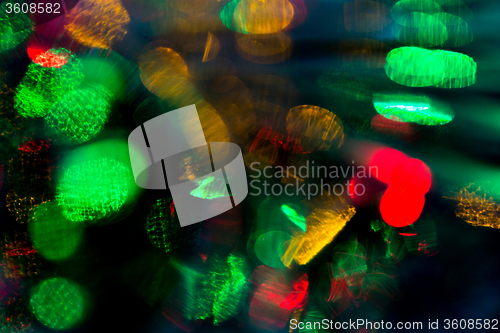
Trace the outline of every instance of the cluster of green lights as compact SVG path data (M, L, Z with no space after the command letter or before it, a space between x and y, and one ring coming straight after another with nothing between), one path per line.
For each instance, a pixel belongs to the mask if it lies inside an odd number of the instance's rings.
M190 320L202 320L213 316L213 325L217 325L235 315L239 312L241 304L248 290L248 283L249 267L244 258L230 254L226 259L214 257L209 258L207 263L209 267L206 271L202 273L190 271L186 280L188 289L189 301L185 309L186 313L186 317Z
M87 161L77 164L71 166L66 169L56 189L56 197L58 204L62 206L62 213L68 219L75 222L91 221L105 217L108 213L117 212L123 205L127 198L129 191L131 172L124 164L112 159L102 158Z
M72 143L76 144L85 142L96 136L102 130L108 119L111 111L111 107L110 102L112 95L104 86L96 84L85 88L76 89L62 96L53 106L45 119L48 126L56 132L56 136L64 143Z
M223 177L217 178L211 175L194 181L198 186L197 188L193 189L190 193L192 196L204 199L210 200L228 196L227 186L225 181Z
M403 0L396 3L391 10L391 15L396 23L394 27L394 34L400 42L407 45L423 47L442 46L462 46L472 41L472 33L466 21L471 18L470 11L467 6L458 0Z
M30 64L26 73L16 90L15 104L15 108L23 117L44 117L59 99L78 87L83 80L83 67L80 61L73 55L71 55L68 62L62 66L58 67L45 67L39 64L35 63ZM70 52L62 48L58 50L49 50L54 55L62 54L66 56Z
M80 286L73 282L61 277L55 277L43 281L38 285L34 287L31 293L30 305L36 318L43 324L48 327L55 330L62 330L71 328L80 323L84 318L85 312L88 307L88 302L86 292Z
M0 5L0 53L14 48L26 39L31 34L32 28L32 23L28 16L22 13L16 13L12 9L10 14L8 9L13 7L14 2L10 1L6 1Z
M182 246L197 244L199 240L201 231L200 224L195 224L190 226L182 227L176 214L172 199L158 199L155 204L151 207L150 211L147 217L146 225L146 229L149 240L155 247L163 249L167 252L178 248Z
M81 225L72 222L64 217L61 210L61 206L52 201L48 201L37 206L34 210L34 218L29 225L29 234L33 241L33 245L38 252L44 257L49 260L56 261L63 260L72 255L83 240L83 229Z
M402 47L392 50L387 56L387 62L385 66L386 73L391 80L402 85L413 87L419 87L432 86L442 88L460 88L470 86L476 82L476 76L477 66L472 58L460 53L441 50L431 50L415 47Z
M423 125L442 125L448 123L454 118L454 114L451 108L446 104L433 101L429 98L421 95L401 94L380 94L378 93L373 95L373 104L377 112L383 116L389 119L405 122L411 122Z

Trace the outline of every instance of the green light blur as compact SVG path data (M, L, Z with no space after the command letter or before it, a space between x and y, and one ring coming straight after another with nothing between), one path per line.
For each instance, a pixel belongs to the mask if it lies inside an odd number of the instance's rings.
M199 186L190 192L190 195L200 198L209 200L228 196L228 193L225 181L223 177L215 179L215 177L211 175L193 181Z
M44 67L35 63L30 64L26 73L16 90L15 104L15 108L23 117L42 117L46 115L49 110L57 100L79 86L83 79L82 66L81 62L72 54L69 61L60 68ZM62 52L68 53L70 52L64 49L50 51L55 54Z
M12 9L12 13L7 13L8 8L7 3L12 5L16 2L6 1L0 5L0 53L16 47L22 42L31 34L33 25L28 16L22 13L15 13Z
M335 278L345 278L351 275L361 273L366 273L367 269L366 257L364 247L356 241L350 241L340 244L333 249L333 255L334 263L336 263L337 268L335 272L334 271Z
M377 112L386 118L406 122L411 122L423 125L442 125L448 123L454 118L454 114L452 110L448 105L434 101L425 96L408 94L382 94L376 93L373 97L373 104Z
M80 323L84 318L85 311L88 307L88 299L84 290L77 284L61 277L53 277L42 282L33 288L31 294L30 305L36 317L41 323L50 328L56 330L62 330L71 328Z
M56 261L65 259L72 255L83 240L83 230L80 224L76 224L66 219L62 214L61 207L52 201L38 205L34 210L34 220L29 223L29 234L32 239L35 249L44 257L49 260Z
M386 73L391 80L403 85L413 87L418 87L433 86L441 88L460 88L469 86L475 83L477 66L472 58L460 53L440 50L430 50L414 47L401 47L392 50L387 56L387 62L385 66Z
M261 262L268 266L276 268L281 268L286 267L281 259L285 253L287 249L289 243L292 239L292 236L290 234L280 231L271 231L261 235L256 241L254 249L256 255Z
M69 166L65 171L56 189L56 198L58 202L62 207L64 216L70 220L75 222L92 221L104 217L109 213L118 211L124 204L128 196L129 188L130 170L123 164L115 160L106 158L90 160L77 164Z
M45 119L48 126L54 131L59 143L75 144L85 142L96 136L103 128L109 117L111 110L111 94L103 85L93 85L89 87L77 89L63 95L53 106Z
M472 30L466 21L459 17L452 14L446 13L439 13L434 15L434 17L440 20L446 27L448 38L442 45L448 47L456 47L463 46L473 41L473 35Z
M240 310L242 301L245 297L249 287L248 285L249 267L244 258L230 254L225 260L219 257L209 257L207 260L208 269L202 272L198 272L188 268L180 268L184 275L187 286L187 290L188 302L184 310L186 317L190 320L202 320L212 316L214 325L218 325L224 321L236 315Z
M243 0L232 0L224 6L220 14L220 18L221 18L223 24L228 28L234 31L238 32L245 33L234 21L234 16L233 16L237 6Z
M438 45L441 45L448 40L448 34L446 25L441 22L436 16L418 12L416 12L399 19L401 23L394 26L394 34L400 43L407 45L425 47L430 47Z
M282 205L281 208L282 211L288 218L291 221L296 225L303 231L306 232L306 220L304 216L297 214L297 212L293 209L287 205Z
M196 224L184 227L181 227L179 220L175 212L172 199L168 198L169 199L158 199L154 205L153 204L146 219L146 229L149 240L155 247L163 249L167 252L178 248L182 246L191 245L196 245L199 241L201 231L200 224Z
M409 21L408 16L416 12L420 13L431 14L435 14L443 11L440 5L434 1L430 0L401 0L394 5L391 10L391 15L395 22L402 25L413 27L418 27L420 23L426 24L426 22L420 22L417 18L416 22L410 19Z

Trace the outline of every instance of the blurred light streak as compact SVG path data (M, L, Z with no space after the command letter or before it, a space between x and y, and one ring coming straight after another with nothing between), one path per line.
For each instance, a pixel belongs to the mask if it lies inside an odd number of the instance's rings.
M292 137L296 137L299 144L304 147L309 151L328 150L332 147L337 150L342 144L344 137L344 132L341 120L334 114L327 110L317 106L305 105L301 105L290 109L286 119L288 132Z
M473 85L476 81L476 74L477 66L472 58L460 53L441 50L430 50L414 47L401 47L392 50L387 56L387 62L385 66L386 73L389 78L399 84L412 87L418 87L433 86L441 88L461 88Z
M371 229L376 233L381 235L383 239L387 246L385 257L386 259L391 258L397 263L401 262L401 260L405 257L407 253L405 243L405 239L401 236L405 236L404 234L398 233L396 229L388 224L381 220L375 220L371 222ZM415 234L405 234L408 235L417 235Z
M417 130L416 126L410 123L403 122L401 119L395 116L386 117L380 114L374 115L371 120L371 127L374 131L382 134L386 134L406 141L410 141L415 138L418 130Z
M217 326L226 320L234 316L239 312L244 298L248 290L248 283L247 278L249 274L249 267L245 260L241 257L231 254L226 258L215 256L208 257L204 270L198 271L183 266L179 266L180 272L185 278L187 297L184 309L186 317L191 320L202 320L212 317L213 324Z
M401 94L387 94L377 93L373 95L373 104L378 113L389 119L393 119L397 121L408 122L412 122L423 125L442 125L450 122L454 117L454 112L448 104L435 100L423 95Z
M80 0L76 6L65 15L65 28L71 36L78 42L86 46L105 49L110 48L117 42L122 40L127 32L127 26L130 22L130 18L127 12L119 0Z
M407 249L409 253L415 254L419 253L424 254L428 256L432 256L438 253L437 249L437 237L436 226L434 221L430 219L420 219L417 223L406 228L402 230L404 230L406 234L404 237L404 241Z
M298 265L305 265L325 246L333 240L336 235L354 215L356 211L354 207L346 204L343 198L325 195L317 197L310 202L312 211L306 218L307 229L305 235L298 235L293 238L287 250L282 259L283 263L288 267L294 259Z
M255 291L251 297L248 314L251 322L255 327L272 331L278 331L285 328L290 316L293 312L305 306L307 302L309 285L307 274L298 275L296 272L293 276L287 273L286 275L279 270L265 266L258 266L253 272L250 278Z
M202 62L207 62L212 60L216 57L220 50L220 43L216 36L208 31L207 39L205 47L204 56L203 54Z
M455 212L457 217L462 219L469 224L473 226L479 226L500 229L500 189L497 183L489 181L478 182L472 183L456 192L452 192L442 197L455 201L456 205Z

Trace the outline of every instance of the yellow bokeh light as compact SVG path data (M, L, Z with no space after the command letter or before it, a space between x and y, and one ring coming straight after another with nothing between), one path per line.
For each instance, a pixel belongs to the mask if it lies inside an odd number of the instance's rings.
M294 10L292 4L286 0L243 0L238 3L233 14L233 19L238 27L238 31L253 34L271 34L282 30L289 25L293 18L294 14Z
M81 0L75 7L65 15L65 28L74 39L80 43L90 47L105 48L109 48L116 42L122 39L127 32L127 26L130 21L130 17L122 4L119 0Z

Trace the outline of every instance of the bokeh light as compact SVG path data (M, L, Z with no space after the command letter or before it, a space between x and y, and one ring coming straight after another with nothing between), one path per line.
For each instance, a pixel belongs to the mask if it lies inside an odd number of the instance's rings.
M424 194L404 188L404 189L390 186L386 191L383 196L380 203L380 208L381 214L385 222L394 227L403 227L414 223L420 215L424 206L425 200Z
M41 323L50 328L56 330L62 330L72 328L84 320L85 313L89 307L88 301L88 297L82 287L71 281L61 277L54 277L45 280L34 287L31 292L30 305L36 317Z
M342 144L344 139L344 132L341 120L334 114L327 110L317 106L305 105L293 107L287 115L287 128L290 136L298 138L298 143L304 147L307 151L326 150L339 148Z
M188 248L199 244L201 230L199 224L182 227L176 214L172 199L168 198L169 199L158 199L154 205L152 205L148 214L146 222L146 232L151 244L158 248L164 249L167 252L181 248Z
M294 8L290 2L286 0L233 0L226 5L222 10L220 16L224 25L233 30L248 34L268 34L275 33L282 30L288 26L292 20L294 15Z
M16 90L15 105L16 110L24 117L41 117L45 116L54 103L60 98L68 92L78 87L83 80L82 65L80 61L73 55L68 58L69 51L62 49L57 50L50 50L38 56L40 64L36 63L30 64L26 73ZM54 56L57 61L45 61L49 54ZM49 65L56 65L55 67L47 66Z
M86 142L94 137L102 130L108 119L111 111L112 94L104 86L95 84L88 87L76 89L60 97L45 118L46 123L54 133L54 137L56 143L69 144L74 144Z
M496 229L500 229L500 190L496 184L490 181L472 183L458 191L454 191L446 196L445 197L453 200L456 202L456 206L455 210L456 216L462 219L469 224L473 226L482 226Z
M70 166L65 170L56 190L56 197L58 204L62 206L64 216L68 219L75 222L91 221L100 219L113 212L117 212L125 203L128 195L130 183L131 170L121 163L113 159L105 158L90 160Z
M476 82L476 74L477 66L472 58L463 54L455 52L440 50L430 50L414 47L403 47L392 50L387 56L386 71L389 78L399 84L414 87L418 87L433 86L441 88L461 88L469 86Z
M387 94L377 93L373 95L373 104L378 113L389 119L405 122L412 122L423 125L442 125L450 122L454 117L454 113L450 106L435 100L431 100L429 97L421 95L405 94Z
M126 10L119 0L80 0L76 6L65 15L65 28L74 39L80 43L89 47L104 48L110 48L116 43L122 40L127 32L127 26L130 22L130 18Z
M33 24L27 15L23 14L20 10L17 14L12 8L8 14L9 9L16 3L13 1L5 1L0 6L0 53L14 48L24 41L31 33Z
M29 235L33 242L34 248L45 258L52 261L57 261L64 260L71 256L82 242L84 236L82 226L67 219L63 216L61 208L55 201L49 201L39 205L33 210L34 218L29 224Z

